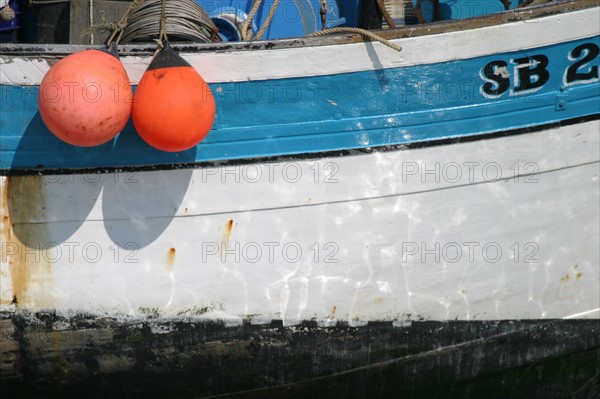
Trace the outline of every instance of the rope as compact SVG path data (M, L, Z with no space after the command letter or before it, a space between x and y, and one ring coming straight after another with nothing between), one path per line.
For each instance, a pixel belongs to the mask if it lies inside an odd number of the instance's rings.
M274 0L274 2L265 21L256 35L256 39L260 40L267 29L275 13L276 9L279 4L280 0Z
M0 10L0 22L6 22L11 21L15 18L16 14L14 10L13 10L8 3L5 7Z
M164 46L162 42L163 38L166 42L168 42L168 38L166 32L166 0L162 0L161 15L161 24L160 33L157 42L160 48L163 48Z
M316 37L334 33L356 33L365 36L373 41L377 41L393 49L398 51L402 51L401 46L395 44L372 32L362 29L358 28L344 27L337 27L328 29L311 33L305 36L308 37Z
M392 29L396 28L396 26L388 12L383 3L383 0L375 0L376 3L380 11L388 26Z
M321 0L321 4L319 13L321 17L321 31L326 30L327 28L326 24L327 12L327 4L326 0Z
M118 32L119 35L116 41L116 45L119 43L123 35L125 29L127 25L129 16L134 9L146 0L134 0L129 6L119 21L115 24L110 24L114 26L113 31L107 42L108 47ZM104 22L104 14L105 13L101 12L101 17Z
M148 41L158 36L158 43L162 48L162 40L168 41L168 35L186 39L206 43L220 40L216 34L218 30L206 12L193 0L165 1L167 0L134 0L117 24L106 24L94 28L109 27L114 31L107 42L109 46L118 33L117 43L144 40ZM335 33L355 33L381 43L397 51L402 51L401 47L372 32L360 28L342 27L336 27L311 33L306 37L315 37ZM253 32L248 33L248 29L263 0L254 0L252 8L241 29L242 40L250 40ZM261 39L271 22L279 4L280 0L275 0L265 21L256 35L256 39ZM374 0L379 4L380 0Z
M252 20L256 14L262 2L262 0L254 0L254 2L251 10L246 19L243 23L241 29L241 36L242 40L248 40L252 37L252 33L251 31L249 35L248 33L248 29Z

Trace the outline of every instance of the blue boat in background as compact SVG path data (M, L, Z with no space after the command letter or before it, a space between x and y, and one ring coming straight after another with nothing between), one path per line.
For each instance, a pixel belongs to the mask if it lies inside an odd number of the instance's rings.
M599 393L600 327L600 4L597 0L536 2L348 0L215 1L167 0L165 10L170 46L207 82L216 108L215 120L205 139L185 151L167 152L148 145L130 121L114 139L94 147L76 147L51 134L40 114L40 99L83 96L90 105L107 96L124 105L136 99L95 83L42 86L43 78L61 59L107 41L118 41L119 58L135 91L156 54L159 25L160 0L44 4L70 13L71 43L40 36L24 22L37 20L40 3L20 8L20 21L0 46L0 380L5 391L24 396L97 394L102 397L149 395L187 397L477 397L563 397L576 393L592 398ZM129 18L115 25L131 4Z

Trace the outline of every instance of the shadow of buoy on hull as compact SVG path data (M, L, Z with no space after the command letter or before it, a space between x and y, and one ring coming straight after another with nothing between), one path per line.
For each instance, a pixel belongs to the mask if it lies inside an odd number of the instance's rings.
M38 111L33 116L20 139L11 164L12 171L26 169L27 173L14 181L27 181L27 184L9 184L8 210L13 224L27 226L14 228L14 233L21 242L31 248L42 245L49 248L60 245L74 235L88 219L98 200L102 201L101 214L93 217L103 220L108 234L115 244L125 248L132 247L127 243L133 243L140 248L148 245L158 237L171 222L184 197L192 175L192 168L168 171L128 172L127 167L138 167L193 163L196 157L196 148L177 153L162 152L147 145L136 133L130 120L119 136L107 143L96 147L76 147L60 141L45 126ZM44 227L45 231L42 237L36 232ZM24 208L28 216L23 220Z
M96 162L103 158L103 154L110 152L113 144L109 142L100 146L88 148L75 147L61 141L46 128L38 111L31 119L18 143L11 165L13 171L26 169L27 173L22 176L11 176L8 181L8 210L14 227L13 232L21 242L31 249L37 246L52 248L59 245L71 237L88 217L102 190L102 179L98 179L94 171L87 174L77 174L68 172L70 168L76 168L80 165Z
M105 228L112 241L123 249L142 248L150 244L163 233L173 220L184 198L191 180L193 169L184 167L184 169L114 172L112 180L105 182L102 197L102 212ZM146 144L136 132L131 124L117 138L114 151L127 159L138 158L139 166L150 166L154 164L173 165L192 163L196 160L196 147L186 151L173 153L158 150Z

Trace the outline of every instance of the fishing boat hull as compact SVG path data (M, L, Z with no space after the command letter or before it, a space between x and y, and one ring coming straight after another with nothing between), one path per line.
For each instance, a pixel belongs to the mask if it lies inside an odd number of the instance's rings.
M432 379L459 398L490 383L517 378L522 389L517 396L503 389L497 392L504 397L519 397L523 392L556 398L578 389L592 397L599 387L593 382L599 360L598 285L598 120L533 132L455 144L304 159L279 159L269 163L216 166L179 170L77 175L5 176L2 186L12 229L3 224L6 246L2 297L9 310L3 314L5 380L36 382L37 389L11 384L16 393L38 395L48 389L58 394L152 392L157 389L189 395L243 392L231 397L302 397L315 392L367 398L376 387L383 396L443 394L429 386ZM34 224L17 218L38 205L48 212ZM168 195L152 199L152 195L169 182ZM549 378L559 379L552 392L544 390ZM244 193L244 202L229 194L228 187ZM56 221L67 207L73 220ZM268 178L267 170L288 172ZM315 182L313 171L328 172ZM454 171L464 169L458 182Z
M70 309L110 314L178 316L203 313L241 323L244 318L279 319L289 326L305 320L318 320L325 325L341 320L358 326L370 321L398 320L511 319L561 318L576 315L598 316L598 200L599 121L595 120L535 132L453 144L410 149L371 150L348 155L335 154L317 158L280 158L269 162L230 164L160 171L4 177L1 185L3 197L4 275L2 301L22 309Z

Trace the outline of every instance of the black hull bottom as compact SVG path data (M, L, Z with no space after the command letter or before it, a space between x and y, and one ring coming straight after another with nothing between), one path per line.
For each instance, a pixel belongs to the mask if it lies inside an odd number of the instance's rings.
M0 376L2 397L153 398L198 398L215 396L229 398L427 398L600 398L600 320L418 321L408 322L399 327L387 322L370 323L363 327L319 327L312 321L288 328L275 321L266 325L245 324L231 327L222 324L180 319L170 320L152 318L141 320L102 318L82 315L63 317L50 312L37 314L3 315L0 346Z

